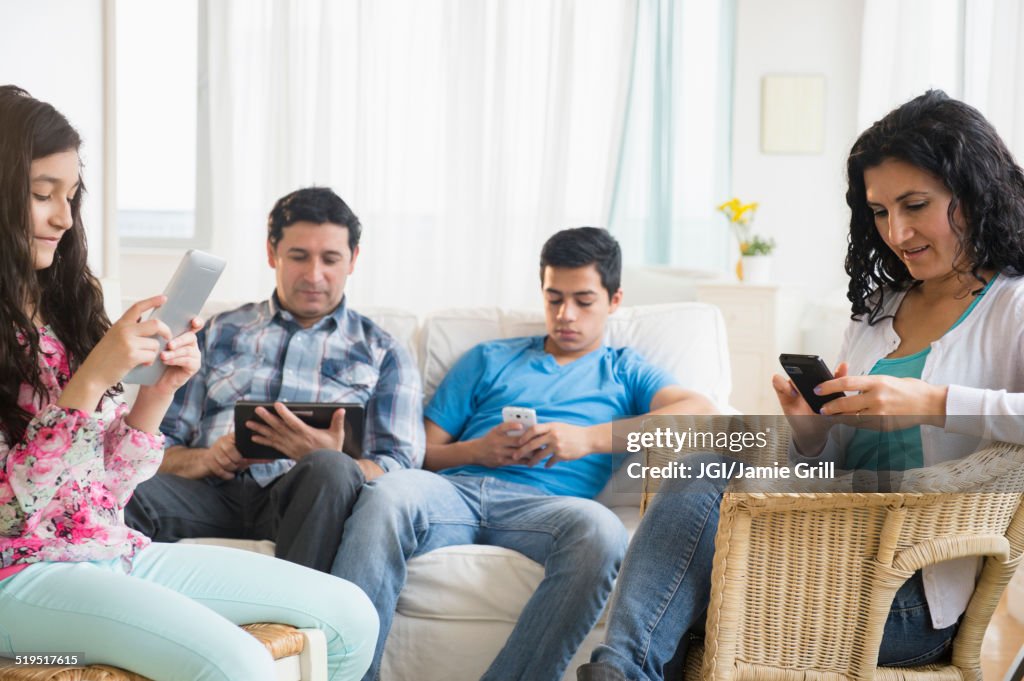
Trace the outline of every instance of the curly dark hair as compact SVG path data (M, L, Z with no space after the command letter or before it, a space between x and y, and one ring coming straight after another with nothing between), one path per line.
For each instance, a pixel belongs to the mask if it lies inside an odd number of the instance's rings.
M948 210L949 225L958 239L957 263L964 255L971 274L982 284L975 293L987 282L978 272L988 269L1016 276L1024 273L1024 173L993 127L976 109L937 90L930 90L890 112L862 134L853 145L847 163L848 188L846 198L851 214L845 269L850 278L847 296L851 303L853 320L867 313L869 324L879 322L886 289L901 291L918 285L901 259L885 244L875 225L874 217L867 203L864 172L890 158L906 162L939 178L953 195ZM953 213L959 208L966 224L957 224Z
M71 202L72 226L61 238L51 267L36 271L32 253L32 229L30 207L30 170L32 161L57 153L79 149L82 140L67 119L49 104L34 99L24 90L12 85L0 86L0 428L12 443L22 438L30 417L18 404L20 386L27 383L39 399L45 391L38 369L39 334L25 308L35 308L66 347L73 372L111 325L104 309L101 287L87 265L86 237L81 218L81 206L85 189L81 183Z

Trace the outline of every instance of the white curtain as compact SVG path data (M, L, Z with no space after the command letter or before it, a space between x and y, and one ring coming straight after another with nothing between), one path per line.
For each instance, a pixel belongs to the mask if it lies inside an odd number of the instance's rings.
M931 88L942 89L955 98L961 96L962 44L960 27L962 23L962 0L865 0L863 17L858 118L858 131L864 130L895 107Z
M205 89L209 115L200 125L200 149L208 153L198 195L199 218L213 230L213 250L229 257L227 295L248 300L268 295L274 283L264 253L266 215L276 199L293 189L314 184L331 186L353 209L364 225L361 256L348 288L354 307L398 306L420 312L460 305L535 306L539 298L538 255L545 238L562 227L605 224L618 151L636 13L636 0L568 0L541 3L512 0L206 0L202 10L205 23Z
M979 109L993 124L1020 162L1024 160L1024 88L1019 87L1024 80L1024 4L1017 0L866 0L862 36L859 119L862 130L893 108L931 87L939 88Z
M990 120L1016 157L1018 163L1024 163L1024 90L1021 86L1024 81L1024 7L1019 0L970 0L966 6L965 29L964 100L978 108Z

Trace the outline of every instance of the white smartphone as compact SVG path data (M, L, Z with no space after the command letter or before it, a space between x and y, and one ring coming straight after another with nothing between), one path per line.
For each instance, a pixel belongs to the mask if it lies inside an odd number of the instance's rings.
M194 249L186 252L164 292L167 300L162 307L155 309L149 318L160 319L168 326L173 338L189 329L191 320L198 315L223 271L226 265L226 261L210 254ZM165 366L158 356L155 362L148 366L141 365L134 368L121 380L125 383L151 385L157 382L163 373ZM167 346L165 341L161 351Z
M507 406L502 409L502 415L504 423L516 423L521 425L521 428L510 430L506 433L513 437L519 437L527 430L532 427L537 425L537 419L536 412L533 408Z

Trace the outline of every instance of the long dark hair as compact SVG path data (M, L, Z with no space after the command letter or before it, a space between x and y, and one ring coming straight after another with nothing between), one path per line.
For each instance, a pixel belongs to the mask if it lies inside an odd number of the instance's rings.
M0 85L0 426L11 443L21 439L29 421L29 414L18 406L20 386L27 383L39 400L46 393L37 367L40 348L38 331L26 311L26 306L33 306L66 347L73 371L104 334L110 323L104 311L102 294L98 281L88 268L86 241L81 215L84 187L81 183L71 202L72 226L61 238L51 267L35 271L31 245L33 230L30 211L30 169L32 161L57 153L79 149L81 138L64 116L50 105L32 98L22 88Z
M970 265L970 273L984 285L980 270L990 269L1012 275L1024 274L1024 173L992 126L976 109L937 90L930 90L888 113L863 133L852 147L847 164L848 188L846 199L852 212L845 269L850 278L847 296L852 304L852 318L868 313L869 324L879 321L886 289L905 290L920 283L913 279L904 263L882 240L867 202L864 172L888 159L902 160L939 178L952 193L947 220L959 242L957 262L962 254ZM953 216L958 206L967 224L957 224Z

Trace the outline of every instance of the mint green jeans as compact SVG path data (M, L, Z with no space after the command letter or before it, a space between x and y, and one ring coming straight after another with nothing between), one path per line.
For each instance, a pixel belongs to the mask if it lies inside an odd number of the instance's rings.
M128 573L120 560L73 563L36 563L0 583L0 656L33 653L82 653L89 664L101 663L117 666L159 681L274 681L273 660L265 648L236 625L259 622L275 622L322 630L327 638L329 679L336 681L360 679L372 660L379 625L376 611L364 593L350 582L288 562L250 552L214 546L155 543L137 554Z

